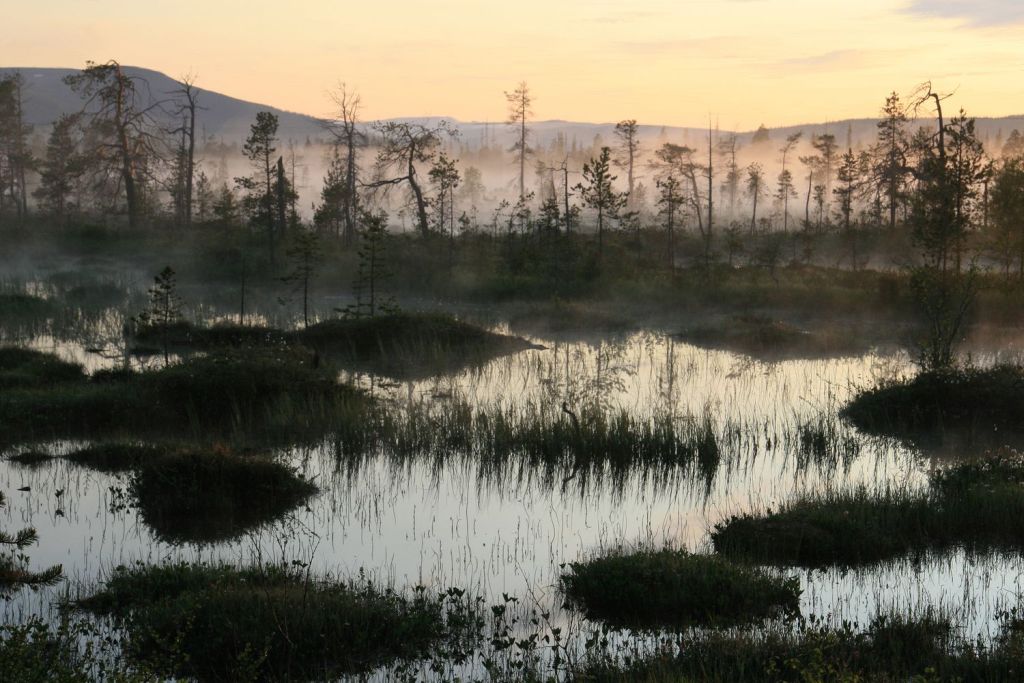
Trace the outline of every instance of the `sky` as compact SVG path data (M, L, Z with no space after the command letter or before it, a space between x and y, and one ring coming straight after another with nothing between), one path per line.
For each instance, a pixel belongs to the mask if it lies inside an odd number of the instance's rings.
M725 128L739 129L875 116L889 91L906 93L927 79L975 116L1024 114L1024 0L514 0L390 0L383 2L340 0L148 0L41 0L13 3L3 11L5 28L0 35L0 67L82 67L88 59L157 69L175 77L192 72L201 87L264 104L315 115L330 115L329 90L342 80L361 93L364 119L434 115L481 121L500 121L506 117L504 93L525 79L534 98L534 118L602 122L633 118L648 124L703 126L712 118Z

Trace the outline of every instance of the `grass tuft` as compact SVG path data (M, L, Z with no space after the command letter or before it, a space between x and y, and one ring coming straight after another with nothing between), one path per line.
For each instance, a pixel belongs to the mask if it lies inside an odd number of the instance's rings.
M127 631L126 653L135 661L145 663L163 675L211 680L321 680L365 672L394 660L420 658L437 642L465 623L465 603L434 597L421 590L407 597L363 579L347 582L315 578L293 568L273 567L238 569L222 565L176 564L119 568L99 592L76 603L82 609L111 616Z
M693 625L727 625L756 621L777 615L798 613L800 591L798 578L781 578L758 569L733 564L720 557L691 554L684 550L642 550L628 554L620 549L610 554L570 565L571 571L560 576L561 587L571 605L582 609L589 618L604 620L616 626L650 628Z
M910 379L888 383L862 392L843 408L842 415L866 432L926 441L945 431L954 430L971 435L981 435L998 430L1019 430L1024 420L1024 367L1013 365L998 365L990 368L973 367L923 372Z
M851 491L816 495L795 500L774 511L736 516L715 526L711 537L717 552L757 562L808 567L863 565L903 555L963 547L969 550L1001 549L1024 550L1024 458L1014 451L1000 451L981 460L935 471L924 491L889 490L874 495L862 488Z

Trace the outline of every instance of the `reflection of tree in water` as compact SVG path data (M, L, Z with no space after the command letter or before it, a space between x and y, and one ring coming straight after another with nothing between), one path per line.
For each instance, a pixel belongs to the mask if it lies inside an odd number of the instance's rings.
M664 346L664 362L656 365L655 369L658 392L657 396L660 403L659 407L667 411L672 417L676 417L676 410L680 397L680 384L678 380L678 373L675 342L670 335L666 340Z
M540 381L545 396L552 404L559 405L563 400L570 405L593 410L606 411L612 406L615 395L626 391L626 379L637 374L637 361L626 354L630 347L627 341L612 341L600 340L594 344L557 345L550 359L542 369Z

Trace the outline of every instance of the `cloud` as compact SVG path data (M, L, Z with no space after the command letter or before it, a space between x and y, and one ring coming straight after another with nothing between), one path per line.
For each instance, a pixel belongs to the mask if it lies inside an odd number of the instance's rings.
M780 64L785 66L813 68L827 66L858 66L864 63L865 53L859 50L837 50L820 54L783 60Z
M729 58L758 50L752 39L744 36L710 36L701 38L688 38L653 40L639 40L617 41L610 44L608 48L631 55L687 57Z
M665 12L645 10L622 10L611 13L589 17L590 22L602 24L625 24L652 19L656 19L665 16Z
M900 58L912 53L911 49L899 49L891 48L868 51L852 49L838 50L817 54L787 58L773 63L773 67L794 70L806 70L810 71L829 70L835 71L850 69L862 69L890 65Z
M1024 3L1020 0L912 0L906 8L909 13L923 16L961 19L969 25L982 27L991 26L1010 25L1024 22Z

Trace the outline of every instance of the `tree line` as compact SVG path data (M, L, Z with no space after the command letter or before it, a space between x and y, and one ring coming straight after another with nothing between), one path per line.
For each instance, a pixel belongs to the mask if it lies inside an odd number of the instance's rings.
M92 218L118 216L132 230L155 224L248 229L263 238L271 265L294 234L312 231L352 247L368 224L409 220L420 236L442 235L453 244L458 236L473 233L497 236L592 233L598 261L608 232L661 231L667 238L665 264L675 270L679 233L697 236L702 246L696 262L706 268L741 249L744 240L771 233L838 234L848 245L848 265L856 270L865 263L857 245L864 231L908 229L924 257L942 270L964 270L968 241L977 236L975 253L1024 278L1024 138L1014 130L996 155L987 151L978 136L975 121L962 110L951 116L941 110L946 99L927 84L904 99L892 92L881 107L874 142L854 148L850 134L842 146L834 133L793 134L774 143L763 126L746 144L763 159L742 165L743 141L734 133L720 134L709 124L706 139L698 145L661 139L653 146L635 119L620 120L608 145L597 139L588 156L559 147L560 158L533 145L533 96L526 82L505 93L515 178L511 194L494 202L489 216L480 215L487 193L480 170L455 158L458 130L447 123L396 121L363 123L359 93L343 85L333 94L335 115L322 125L329 144L329 164L309 221L300 215L294 175L286 166L275 113L259 111L241 148L249 172L215 186L198 155L203 102L193 77L182 78L176 91L157 96L145 81L112 62L93 64L64 79L83 104L52 123L43 153L35 155L24 113L25 83L19 73L0 78L0 220L22 225L32 212L57 226ZM769 157L777 171L770 176L764 164ZM534 183L527 182L529 162L533 162Z

